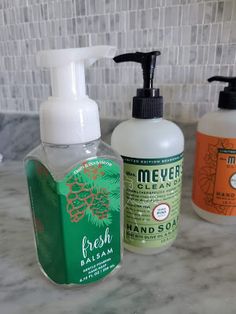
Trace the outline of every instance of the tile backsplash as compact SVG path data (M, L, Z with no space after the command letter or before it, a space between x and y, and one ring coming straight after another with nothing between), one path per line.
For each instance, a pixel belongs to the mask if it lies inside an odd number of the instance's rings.
M165 113L167 117L180 121L193 121L206 112L216 107L219 91L225 85L206 82L207 78L213 75L236 75L236 0L230 0L218 1L186 0L82 0L0 0L0 112L10 112L33 113L38 112L39 104L50 95L49 73L36 67L35 56L38 50L47 49L77 47L106 44L118 46L118 53L137 51L160 50L162 54L159 58L156 72L155 85L160 86L165 102ZM142 72L139 65L130 63L119 65L114 64L112 60L101 60L87 70L87 87L89 96L98 102L102 117L125 118L130 116L132 98L142 83Z

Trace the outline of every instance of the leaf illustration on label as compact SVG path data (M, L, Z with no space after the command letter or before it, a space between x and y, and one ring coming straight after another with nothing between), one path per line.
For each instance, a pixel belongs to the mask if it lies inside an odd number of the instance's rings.
M214 184L216 172L215 168L202 167L200 170L199 175L199 183L201 190L205 193L213 193L214 189Z
M134 184L133 185L133 180L130 178L125 174L124 177L124 185L126 189L129 188L127 189L133 190Z
M121 261L120 216L120 181L114 184L114 178L120 178L120 164L107 158L93 158L84 163L80 162L60 180L56 180L42 163L35 160L27 161L26 168L34 226L36 245L40 265L47 277L59 284L81 284L94 283L110 274ZM108 176L104 176L108 169ZM85 168L90 170L84 172Z
M108 170L104 173L104 178L110 182L111 184L118 183L120 179L120 177L119 173L115 173Z
M231 215L234 210L235 196L234 191L231 190L229 182L230 175L234 174L235 160L235 139L219 138L199 133L197 135L197 143L198 153L196 161L195 171L194 175L195 179L193 191L193 200L199 207L216 214L223 215Z
M78 222L84 218L86 214L90 222L94 224L99 227L104 225L106 226L110 224L112 220L109 214L110 201L109 200L109 192L105 188L101 189L97 188L96 185L92 185L88 183L83 182L83 179L81 175L74 176L74 175L67 180L67 185L71 191L67 195L67 211L69 214L72 222ZM92 166L87 163L83 163L83 173L91 180L95 181L95 177L104 176L104 174L101 163L96 166L92 165ZM112 172L106 174L107 179L112 187L112 182L118 178L119 178L119 174L114 174L114 176ZM120 191L117 191L118 196ZM113 197L115 195L113 192Z
M96 166L91 165L86 162L85 162L82 164L84 168L84 172L87 176L93 180L95 180L99 177L104 175L104 172L102 170L102 166L103 165L99 164Z
M124 242L130 245L141 248L158 248L173 242L176 237L178 228L178 218L179 214L181 189L183 156L181 152L180 154L166 158L156 158L150 159L146 158L134 158L123 156L124 166Z

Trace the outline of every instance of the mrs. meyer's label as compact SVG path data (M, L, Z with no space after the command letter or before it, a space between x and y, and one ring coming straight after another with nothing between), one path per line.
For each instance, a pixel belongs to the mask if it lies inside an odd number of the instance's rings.
M236 140L233 138L223 138L212 136L198 132L196 133L196 155L193 185L193 202L200 208L210 213L225 216L236 216Z
M127 244L138 247L142 247L157 248L166 245L176 239L180 204L182 176L183 153L180 154L168 158L148 159L142 159L123 156L124 164L124 214L125 226L124 239Z

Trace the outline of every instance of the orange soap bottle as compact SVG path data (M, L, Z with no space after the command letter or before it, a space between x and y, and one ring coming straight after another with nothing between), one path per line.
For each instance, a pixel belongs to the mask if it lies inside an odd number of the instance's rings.
M193 181L192 204L195 211L200 217L214 223L221 224L236 224L236 77L230 77L214 76L207 81L211 82L214 81L227 82L229 85L220 92L218 105L219 109L217 111L205 114L200 120L198 124L196 139L196 151L194 172Z

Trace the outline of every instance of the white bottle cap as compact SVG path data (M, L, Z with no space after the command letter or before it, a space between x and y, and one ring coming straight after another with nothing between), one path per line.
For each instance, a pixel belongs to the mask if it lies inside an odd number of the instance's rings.
M98 108L96 103L86 95L85 76L85 72L84 68L91 65L97 60L101 58L113 58L116 50L114 46L95 46L91 47L54 50L42 51L37 54L37 65L43 67L50 68L50 72L52 88L52 96L40 106L40 127L41 141L45 143L66 145L71 144L85 143L97 139L101 136Z

